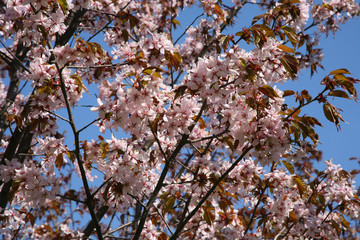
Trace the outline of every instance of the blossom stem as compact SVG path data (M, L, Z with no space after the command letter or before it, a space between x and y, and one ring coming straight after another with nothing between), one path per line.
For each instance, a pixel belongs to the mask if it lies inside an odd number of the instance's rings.
M174 162L177 156L180 152L182 148L188 141L189 135L192 131L195 126L205 110L205 109L207 105L207 100L205 99L199 112L194 121L194 124L189 127L189 134L184 134L179 142L170 157L165 163L163 170L161 174L154 190L148 201L147 205L143 212L137 229L134 235L133 240L135 240L139 239L143 228L146 221L147 216L158 194L163 186L166 176L170 168L171 163Z
M217 187L225 178L237 165L253 147L252 145L248 147L244 150L244 151L225 173L221 175L217 181L215 182L211 188L199 202L196 206L188 215L183 222L179 224L175 232L170 238L170 240L174 240L177 239L182 230L185 226L187 222L189 222L191 218L195 215L202 205L210 196L210 195L214 193Z
M62 70L56 62L55 65L59 74L60 83L62 83L60 85L68 113L69 123L72 129L74 135L75 145L75 154L81 174L82 179L87 199L86 200L86 204L88 207L92 220L92 222L94 222L97 233L98 238L101 240L103 239L100 226L99 225L94 209L94 207L92 203L93 198L90 190L86 176L85 170L80 156L80 149L79 132L77 131L72 112L71 107L69 102L64 80L62 74Z
M243 236L245 236L249 230L254 220L256 212L261 202L263 196L265 192L268 187L268 181L266 181L266 183L264 187L263 187L257 202L253 210L252 215L250 221L247 226L246 230L244 232Z

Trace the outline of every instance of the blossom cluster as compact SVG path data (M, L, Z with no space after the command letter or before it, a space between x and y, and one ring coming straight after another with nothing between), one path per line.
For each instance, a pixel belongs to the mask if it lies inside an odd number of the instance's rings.
M339 29L339 25L344 23L353 16L359 15L360 8L358 4L354 1L346 1L332 0L330 1L324 1L324 3L320 5L320 4L315 6L312 11L312 18L319 22L318 29L319 27L319 32L325 32L327 35L330 31L334 33Z
M96 230L97 237L145 239L213 239L314 238L333 239L354 236L354 222L359 220L360 201L355 193L353 176L328 160L324 171L316 171L310 166L318 139L314 127L320 124L316 118L300 114L299 109L313 102L324 103L325 116L337 125L341 117L325 96L352 97L356 100L355 79L347 77L348 69L338 69L325 78L326 89L314 99L307 92L281 91L277 85L298 77L300 70L319 66L323 55L317 47L321 33L336 32L338 25L360 12L360 6L354 1L329 1L317 6L312 0L288 1L251 1L267 12L255 17L251 25L235 33L226 33L238 14L250 2L233 0L230 7L221 1L207 0L92 1L74 0L6 0L0 7L0 35L5 41L0 52L0 69L2 78L0 82L0 131L2 138L0 144L0 184L1 198L0 219L1 233L5 238L66 239L80 237L87 238ZM189 26L181 26L179 15L189 7L196 7L202 14ZM297 108L288 109L284 97L294 95L299 104ZM88 226L78 219L89 219ZM102 217L110 217L111 221L104 221ZM252 47L244 49L244 44Z

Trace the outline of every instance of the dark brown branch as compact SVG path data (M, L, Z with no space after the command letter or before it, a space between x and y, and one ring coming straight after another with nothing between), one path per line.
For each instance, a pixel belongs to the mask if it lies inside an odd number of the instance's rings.
M98 219L95 213L93 203L93 199L88 183L85 171L82 160L81 161L80 151L80 147L79 132L77 131L71 108L70 104L68 100L69 99L67 93L65 86L64 80L62 75L62 71L57 63L55 63L56 68L59 74L60 84L61 89L64 99L66 107L68 113L69 123L72 129L74 137L75 143L75 156L77 160L85 192L87 198L86 200L86 204L88 208L93 222L96 229L98 238L101 240L103 239L101 231L101 229L98 223ZM90 224L87 226L91 227ZM85 239L87 238L82 238Z
M139 225L134 235L133 240L135 240L139 239L146 220L150 210L158 194L163 186L164 181L172 163L180 152L182 148L187 142L189 136L188 134L184 134L181 139L177 145L177 146L166 163L165 163L164 167L157 184L156 185L152 195L151 195L146 207L144 210L142 215L140 219ZM195 120L193 125L189 127L189 134L190 134L205 110L205 109L207 105L207 101L205 99L200 110Z
M237 165L244 157L253 147L254 146L248 146L244 151L238 158L225 173L220 176L219 178L205 195L199 202L196 206L188 215L178 226L177 230L176 231L170 238L170 240L174 240L178 238L182 230L185 226L196 213L200 208L205 201L213 194L218 186Z
M96 212L95 216L97 221L96 222L92 219L87 226L83 232L84 234L82 238L84 240L88 239L93 232L96 227L97 224L98 226L98 221L100 221L104 216L108 210L109 208L109 206L103 206Z
M19 78L19 73L23 70L30 72L24 65L23 62L29 49L22 44L22 42L19 42L15 55L12 60L9 73L10 79L10 83L7 94L5 106L2 106L2 110L6 110L11 103L14 102L16 97L19 92L20 79ZM5 159L11 160L18 154L22 153L24 154L28 152L33 136L28 125L28 127L21 129L17 127L11 137L10 141L2 159L0 164L5 164ZM85 14L86 10L80 10L75 13L69 15L67 22L69 26L65 33L57 39L55 46L63 46L70 40L77 28L83 15ZM9 200L9 194L12 184L12 179L9 182L5 183L0 193L0 202L1 212L4 211ZM5 131L8 127L6 123L5 114L0 114L0 139L2 138ZM25 106L29 106L31 99L25 104ZM24 157L19 160L23 161ZM18 149L19 145L22 147ZM2 183L0 180L0 186Z
M20 130L18 126L12 135L7 148L4 153L1 163L3 166L5 163L5 159L11 160L18 157L18 161L22 163L26 156L18 156L21 154L27 153L29 150L31 142L34 134L30 131L30 126ZM1 213L3 213L9 200L12 197L9 195L12 185L12 179L11 181L6 182L2 188L0 194L0 203ZM2 181L0 181L0 184L2 184Z
M243 5L243 3L240 7L234 8L232 10L229 14L229 16L227 17L225 22L221 24L220 28L220 32L222 32L233 20L236 16L238 12L242 9ZM202 57L207 53L209 49L216 40L216 36L212 36L209 40L208 42L203 48L196 58L196 62L200 57ZM244 3L246 2L245 0Z
M12 58L11 63L9 66L10 68L9 72L10 82L7 93L6 100L4 106L1 106L0 125L0 139L2 139L3 135L7 128L6 119L5 113L6 113L8 108L15 100L18 93L20 82L19 75L18 77L19 73L23 70L24 66L21 62L25 59L26 55L29 50L29 48L23 46L22 42L20 42L17 47L17 49L15 55L13 55L13 60Z
M64 46L71 38L74 34L78 27L81 21L81 19L84 15L86 12L86 10L84 9L80 9L76 12L71 12L68 16L65 23L68 27L64 34L56 38L55 46Z
M257 202L254 208L252 213L251 218L244 232L243 236L245 236L249 230L255 218L255 215L258 208L260 204L264 194L268 186L268 181L267 181L264 187L263 187Z

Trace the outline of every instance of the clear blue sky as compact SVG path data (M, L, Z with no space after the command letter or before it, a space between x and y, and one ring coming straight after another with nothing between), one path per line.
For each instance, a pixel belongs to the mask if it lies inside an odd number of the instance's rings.
M336 98L330 102L337 107L343 110L342 115L344 119L347 123L341 123L341 130L337 131L334 124L325 119L321 105L315 104L304 109L308 114L317 117L324 126L317 128L321 143L318 148L323 150L323 154L324 160L332 158L334 163L341 164L345 170L350 170L356 168L360 168L356 161L348 161L350 157L355 157L360 158L360 104L346 99ZM330 34L327 38L323 37L319 47L323 49L324 56L322 64L325 70L319 69L317 74L310 78L310 74L306 72L295 82L291 85L300 90L307 89L314 95L323 89L319 84L323 77L327 75L330 71L341 68L347 68L353 75L351 76L360 80L360 63L359 59L360 55L360 18L353 19L346 24L341 26L341 28L334 37ZM360 93L360 85L355 87ZM360 185L359 181L356 186Z
M342 115L349 124L341 123L341 131L337 132L336 127L323 116L322 105L316 103L311 106L306 107L303 111L307 114L318 118L323 125L323 127L316 128L320 138L319 149L323 150L323 161L332 158L334 163L341 164L345 170L350 170L354 168L360 168L356 161L348 161L350 157L360 157L360 141L358 140L360 135L360 104L348 100L336 99L332 102L336 106L344 110ZM311 79L309 72L304 72L297 81L284 85L278 87L284 90L294 88L298 90L308 89L310 93L314 96L324 88L320 84L321 79L331 71L340 68L346 68L352 73L354 78L360 78L360 63L359 59L360 55L360 19L354 19L342 26L334 38L331 34L328 38L323 37L320 46L323 50L325 55L323 62L324 70L320 69ZM244 27L249 27L253 17L260 12L253 12L253 7L246 7L241 11L236 24L230 31L233 32L239 31ZM97 117L97 113L91 113L88 107L77 108L74 116L79 129ZM194 18L200 14L199 10L198 9L188 10L178 19L181 24L181 28L176 32L179 34L192 22ZM81 140L95 138L100 134L97 127L91 125L81 136ZM84 99L79 103L84 104L97 105L94 95L88 96L85 92ZM71 130L67 124L62 124L61 128L65 127L71 137ZM71 147L72 141L70 136L66 141ZM74 187L81 186L81 182L74 182ZM120 132L114 133L118 137L124 136ZM360 186L360 178L357 178L356 186ZM61 111L61 115L67 116L66 111ZM291 101L289 105L293 104L293 99L287 98ZM325 164L321 164L318 168L323 168ZM97 41L101 42L100 37ZM360 87L357 88L360 93ZM93 93L96 91L89 91Z
M350 156L360 158L360 104L346 99L334 99L331 103L343 110L342 116L348 124L344 123L341 124L341 131L337 131L335 126L324 117L322 105L314 103L301 111L319 119L323 126L316 129L320 137L319 149L323 150L323 161L332 158L334 163L341 164L345 170L350 170L356 168L360 168L356 161L349 161ZM335 38L330 34L327 38L323 36L320 42L320 48L322 48L325 56L322 63L324 70L318 68L318 73L311 77L309 72L302 72L298 80L279 86L281 90L292 89L300 90L307 89L313 97L324 88L320 84L321 79L331 71L340 68L346 68L352 73L354 78L360 78L360 18L350 20L346 25L340 25L341 29L337 32ZM244 27L249 27L254 16L262 13L255 11L255 7L250 5L243 8L238 16L236 25L228 31L233 33L239 31ZM97 117L97 113L92 113L86 108L77 108L74 116L79 129ZM180 34L193 20L197 16L202 12L195 8L187 11L178 18L182 26L174 34ZM84 132L80 139L96 139L96 136L100 134L94 125ZM94 95L89 97L85 92L84 99L79 103L86 104L97 105ZM293 105L293 99L289 97L289 105ZM356 186L360 186L360 178L358 178ZM63 116L67 116L66 111L61 111ZM114 133L118 137L122 136L121 133ZM66 126L69 134L72 131ZM356 88L360 93L360 85ZM323 168L325 164L322 164L318 167ZM68 139L69 146L72 140ZM98 42L102 41L99 37Z
M353 75L351 76L360 80L360 18L353 18L344 25L340 25L340 30L337 31L335 37L331 34L327 37L325 35L321 38L319 48L323 48L324 57L322 63L324 70L320 69L310 78L310 71L301 72L298 80L279 86L281 90L292 89L300 90L307 89L312 96L316 96L316 94L322 91L323 87L320 82L330 71L341 68L347 68ZM350 156L360 158L360 104L350 100L336 98L330 102L337 107L343 110L342 115L344 119L347 123L341 123L341 129L338 133L335 126L324 117L322 105L315 103L307 107L301 111L315 117L322 123L323 127L318 127L315 131L319 134L320 140L319 149L323 151L323 160L333 159L333 163L340 164L347 171L360 167L357 161L349 161ZM244 27L249 27L254 16L263 13L256 10L257 8L252 5L246 5L240 12L236 20L236 24L228 31L233 33L239 31ZM194 9L186 11L185 15L179 19L182 25L182 29L186 28L187 24L191 23L194 18L200 14L199 10ZM360 187L360 177L358 177L356 185ZM356 87L360 96L360 84ZM289 97L289 105L293 104L293 100ZM326 165L322 164L318 168L322 168Z

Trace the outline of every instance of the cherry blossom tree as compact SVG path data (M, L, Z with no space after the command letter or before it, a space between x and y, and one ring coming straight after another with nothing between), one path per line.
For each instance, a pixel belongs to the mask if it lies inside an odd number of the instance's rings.
M353 0L314 1L310 0L238 0L228 1L206 0L195 1L189 0L87 0L1 0L0 5L0 67L1 71L0 94L0 158L0 219L2 239L182 239L356 239L359 228L360 200L355 191L354 180L357 171L347 172L333 162L322 160L317 145L319 138L315 128L322 124L315 118L300 111L310 104L320 104L327 119L339 129L343 119L338 108L331 103L334 97L357 101L356 80L346 68L333 69L318 82L324 89L312 97L307 90L280 90L277 84L296 79L300 73L310 69L312 76L320 67L323 54L318 45L322 38L336 33L340 25L360 14L360 5ZM262 14L253 17L250 26L243 26L236 19L248 5L256 6ZM191 8L197 9L198 15L193 16L188 26L182 26L183 14ZM317 170L313 164L318 161L325 161L325 170Z

